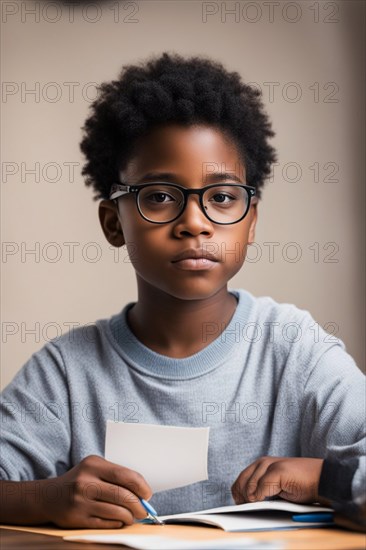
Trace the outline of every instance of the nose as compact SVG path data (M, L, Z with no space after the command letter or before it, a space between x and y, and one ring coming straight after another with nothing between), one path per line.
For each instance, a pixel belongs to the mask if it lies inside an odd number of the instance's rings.
M173 229L175 237L189 236L189 235L193 236L201 234L208 236L212 235L214 231L213 224L205 215L202 211L198 195L189 195L187 198L187 202L184 210L179 217L175 220Z

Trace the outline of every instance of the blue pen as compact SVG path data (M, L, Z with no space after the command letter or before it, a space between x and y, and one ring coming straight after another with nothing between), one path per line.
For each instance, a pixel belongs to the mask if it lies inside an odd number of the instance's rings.
M155 509L147 501L143 499L139 499L140 501L147 513L147 518L151 520L156 524L160 525L164 525L164 522L157 517L158 515Z
M301 522L306 522L325 523L329 523L333 522L333 514L331 513L325 513L317 512L319 513L299 514L293 515L292 518L294 521Z

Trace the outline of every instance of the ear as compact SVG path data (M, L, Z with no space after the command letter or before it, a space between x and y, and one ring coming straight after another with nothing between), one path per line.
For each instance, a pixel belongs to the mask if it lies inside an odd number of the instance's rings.
M252 244L255 240L255 230L258 217L258 200L254 199L251 204L250 209L250 224L248 236L248 244Z
M112 246L119 247L123 246L125 243L124 237L120 222L118 218L118 213L116 204L110 200L102 200L99 205L99 218L102 229L107 240Z

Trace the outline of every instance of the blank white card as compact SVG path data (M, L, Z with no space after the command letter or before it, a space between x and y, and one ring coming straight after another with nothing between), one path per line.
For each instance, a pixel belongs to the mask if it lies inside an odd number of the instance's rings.
M115 422L107 419L105 450L105 458L109 461L134 470L143 475L154 493L157 492L180 487L208 479L207 459L208 453L209 428L193 428L134 423Z

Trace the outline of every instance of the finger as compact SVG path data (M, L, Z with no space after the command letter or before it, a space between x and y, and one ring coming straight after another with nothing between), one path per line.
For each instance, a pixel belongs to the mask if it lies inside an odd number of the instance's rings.
M89 507L88 513L91 518L98 518L109 521L121 522L125 525L132 525L135 519L131 513L127 508L108 503L103 502L94 502L92 506Z
M312 494L306 491L302 485L298 483L294 480L289 480L285 482L281 482L282 492L278 495L284 499L294 502L303 503L309 503L314 502L315 498Z
M234 484L233 489L232 487L233 497L237 504L253 501L253 494L255 493L259 479L264 475L270 465L283 460L281 457L264 456L257 460L242 472Z
M281 483L281 476L278 470L269 466L266 471L259 479L257 483L255 491L251 493L250 498L251 501L261 501L268 497L272 497L276 495L280 495L282 490Z
M242 471L237 478L231 488L232 494L234 499L237 504L242 504L240 503L246 502L244 492L247 484L247 480L251 477L253 473L256 469L258 465L258 460L257 460Z
M147 513L136 494L132 492L127 488L101 481L99 484L97 493L94 500L112 504L127 508L136 519L146 519Z
M273 463L269 465L267 471L258 482L256 491L252 495L253 500L262 500L267 497L272 496L277 496L293 502L308 502L308 496L302 485L301 485L292 478L284 467L283 461L279 464Z
M133 493L139 497L147 500L151 498L152 494L151 488L142 475L135 471L130 469L105 460L103 460L103 463L100 463L99 475L103 480L112 484L127 488Z
M248 501L258 500L258 496L257 492L258 488L260 482L266 474L269 468L273 463L271 458L265 458L260 461L257 467L253 472L251 476L247 480L247 484L245 490L245 494Z

